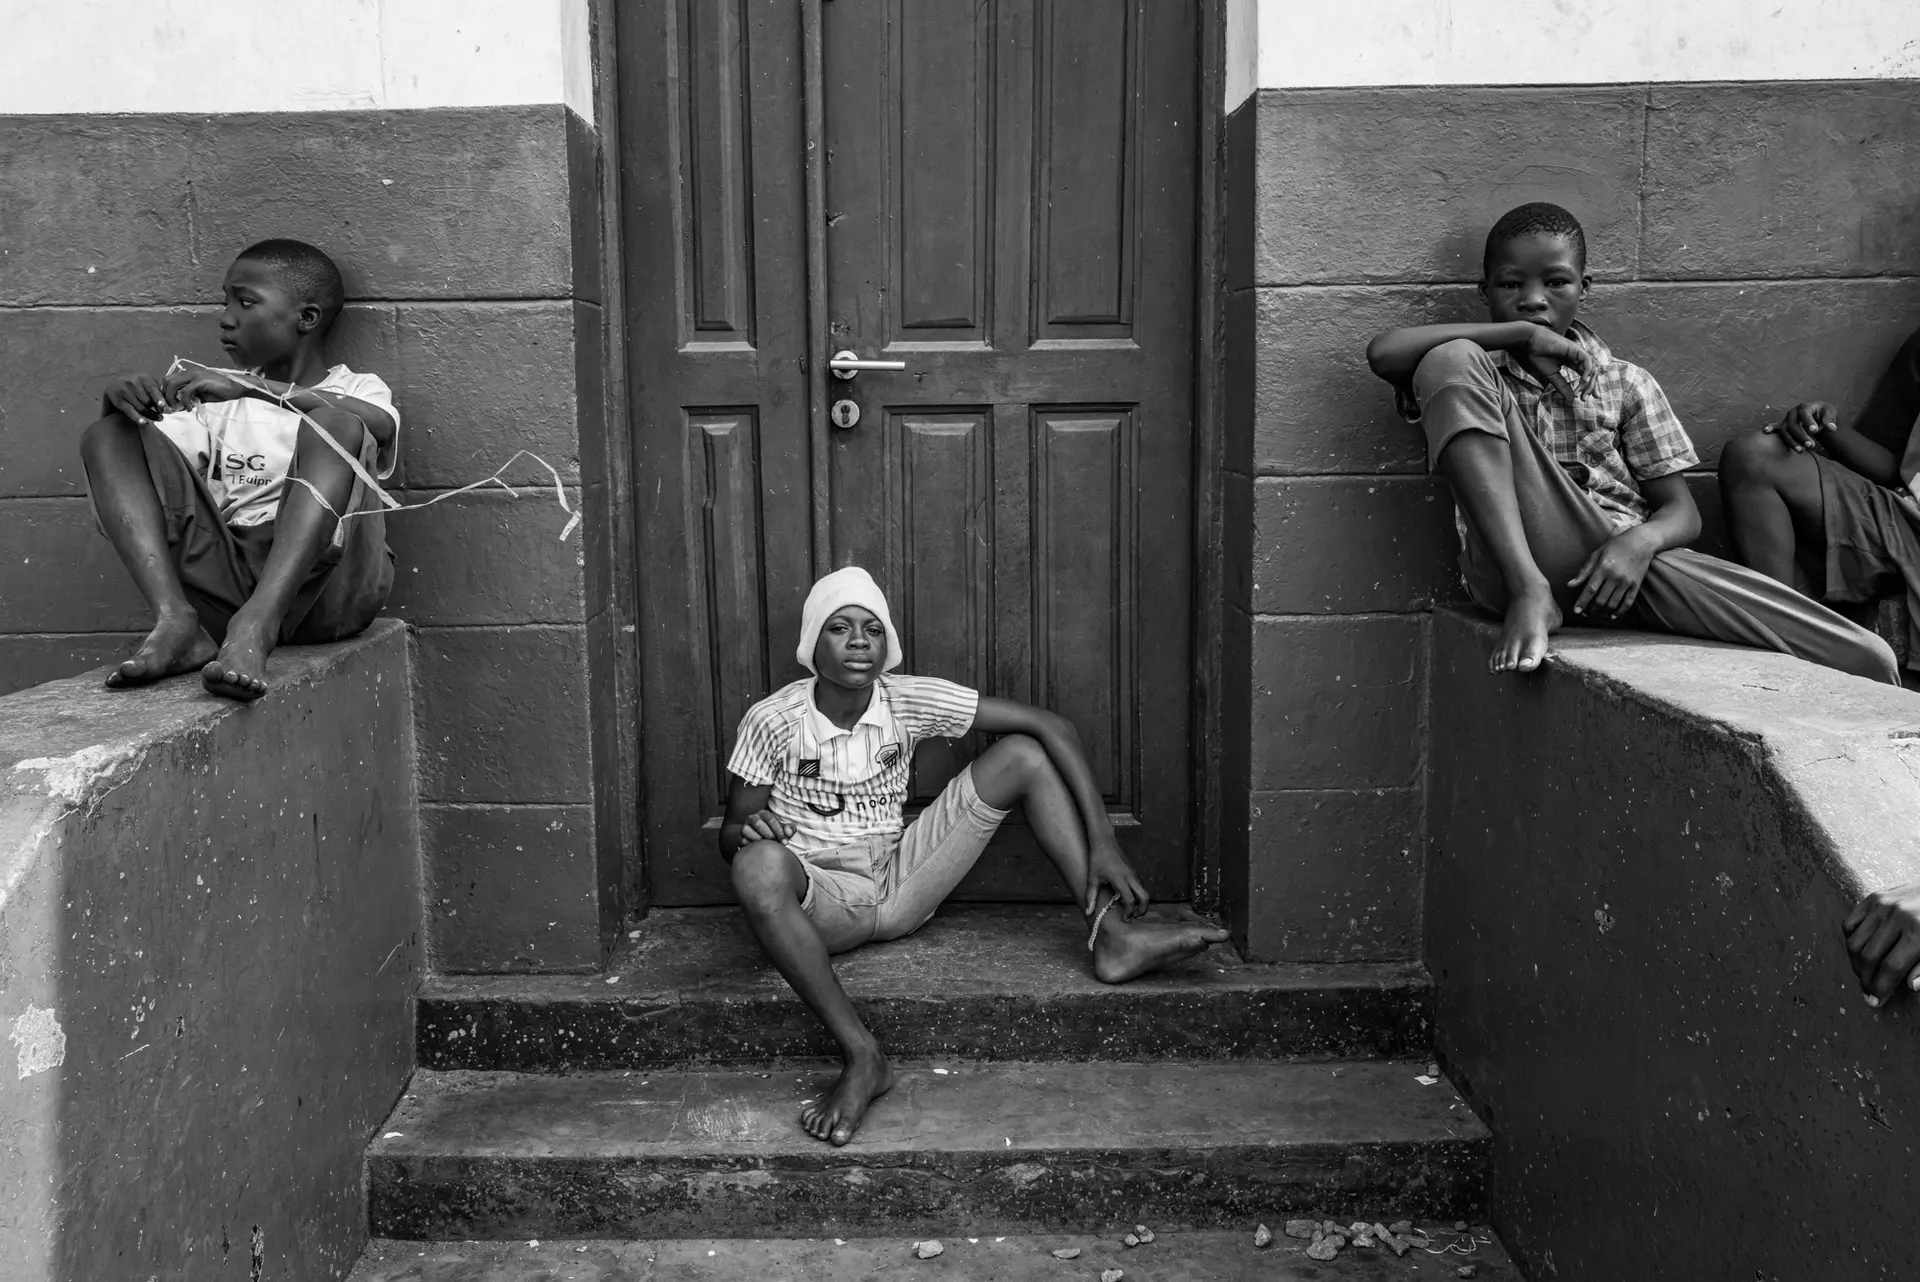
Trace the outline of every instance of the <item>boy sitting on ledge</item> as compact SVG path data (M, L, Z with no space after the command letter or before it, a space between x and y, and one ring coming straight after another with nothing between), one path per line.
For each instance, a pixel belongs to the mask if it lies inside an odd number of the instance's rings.
M887 674L901 663L900 642L881 591L864 570L849 566L817 581L806 600L796 658L817 676L792 683L748 709L729 766L733 781L719 843L750 926L780 972L840 1045L845 1070L829 1093L802 1112L801 1125L812 1137L841 1147L851 1139L870 1103L894 1084L890 1065L834 974L828 956L874 941L899 938L921 927L974 864L1013 805L1022 805L1040 845L1059 871L1089 925L1093 972L1106 983L1121 983L1225 941L1228 932L1202 923L1145 923L1146 890L1120 852L1102 797L1073 724L1056 714L938 679ZM1003 736L961 772L918 819L903 827L903 810L915 747L923 738L962 736L972 729Z
M384 605L393 577L380 511L347 459L383 480L392 474L397 454L398 420L391 393L380 377L326 364L323 343L344 302L343 281L334 263L318 249L294 240L266 240L245 249L225 273L220 345L256 387L207 368L118 375L106 383L102 418L83 431L80 449L98 522L156 615L154 627L135 654L107 677L107 686L126 689L197 669L208 692L245 701L265 694L265 661L276 645L335 641L364 631ZM327 433L339 448L322 441L301 414Z
M1429 325L1388 331L1371 341L1366 355L1373 371L1393 385L1402 414L1424 428L1430 465L1448 478L1456 501L1466 588L1476 604L1505 618L1488 666L1495 672L1532 672L1546 657L1549 637L1570 613L1591 624L1614 624L1771 649L1880 681L1898 683L1893 654L1880 638L1759 573L1685 549L1701 528L1683 473L1699 460L1657 382L1643 369L1615 357L1595 333L1575 318L1590 288L1583 228L1571 213L1555 205L1534 202L1507 212L1487 235L1480 290L1490 313L1488 323Z
M1908 604L1909 668L1920 668L1920 506L1915 487L1920 481L1920 332L1908 338L1861 420L1844 432L1834 406L1813 400L1793 406L1780 422L1732 439L1723 451L1719 476L1729 526L1742 558L1755 569L1818 600L1842 606L1870 606L1884 596L1900 593ZM1875 441L1874 436L1905 441L1901 454Z

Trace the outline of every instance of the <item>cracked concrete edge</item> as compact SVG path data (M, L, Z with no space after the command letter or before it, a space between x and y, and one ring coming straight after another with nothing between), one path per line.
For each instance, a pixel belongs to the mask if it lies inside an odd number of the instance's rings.
M0 916L68 817L89 814L107 794L137 775L157 750L207 740L221 718L246 714L247 706L204 693L195 677L184 676L138 690L107 690L102 683L104 668L0 697ZM283 648L270 660L269 677L275 686L290 690L322 681L360 647L377 643L406 628L400 620L380 619L358 637L330 645Z
M1920 793L1920 693L1894 688L1769 651L1644 633L1575 629L1556 636L1547 667L1593 687L1604 698L1636 706L1698 732L1732 739L1761 766L1805 827L1805 850L1852 898L1879 888L1920 880ZM1436 627L1464 626L1492 643L1498 632L1492 619L1462 607L1436 609Z

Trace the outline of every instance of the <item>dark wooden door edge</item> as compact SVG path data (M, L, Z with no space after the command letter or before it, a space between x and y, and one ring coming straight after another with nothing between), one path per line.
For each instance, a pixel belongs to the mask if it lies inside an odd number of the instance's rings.
M1191 702L1192 758L1191 896L1195 907L1206 912L1218 911L1222 885L1221 840L1224 781L1221 768L1221 691L1225 585L1223 509L1224 449L1225 205L1223 197L1224 99L1227 0L1201 0L1200 66L1198 80L1198 159L1194 345L1194 662Z

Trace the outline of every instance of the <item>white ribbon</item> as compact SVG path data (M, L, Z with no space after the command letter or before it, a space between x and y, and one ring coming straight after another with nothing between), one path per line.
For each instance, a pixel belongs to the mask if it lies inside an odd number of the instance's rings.
M494 484L517 499L519 491L501 478L515 463L524 458L540 465L552 476L554 495L561 509L570 515L558 538L564 542L580 522L582 514L570 506L558 471L545 459L527 450L519 450L491 475L410 506L403 504L386 492L360 461L308 414L287 402L286 397L304 389L291 384L286 394L275 392L249 371L213 367L177 356L167 370L169 375L187 368L220 374L262 394L305 422L347 465L359 481L379 500L385 510L397 513L423 509L441 501ZM312 483L295 475L285 478L304 486L338 522L366 514L370 511L339 513Z

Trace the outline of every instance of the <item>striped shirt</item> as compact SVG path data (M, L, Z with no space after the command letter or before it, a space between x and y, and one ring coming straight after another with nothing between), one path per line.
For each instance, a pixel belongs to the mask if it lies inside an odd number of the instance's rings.
M963 736L972 728L980 696L976 690L941 679L893 674L878 678L868 707L851 730L840 729L819 711L812 696L817 679L798 680L753 705L743 717L728 770L748 786L772 786L768 809L795 826L796 834L787 844L797 853L829 850L873 837L895 836L903 830L903 812L914 749L923 738Z
M1595 332L1576 320L1567 335L1590 352L1599 373L1589 397L1569 405L1557 390L1541 383L1507 351L1488 353L1503 374L1523 419L1560 465L1618 531L1643 523L1652 513L1639 484L1697 467L1698 455L1656 379L1641 367L1617 358ZM1416 422L1421 414L1409 391L1395 396L1403 415Z

